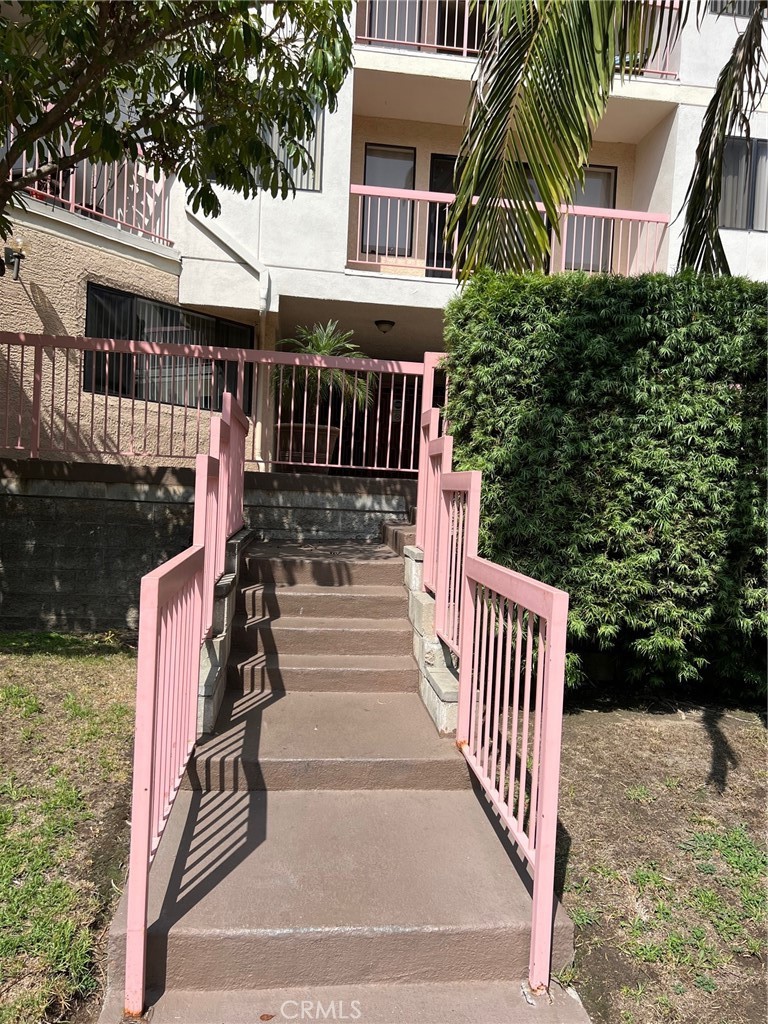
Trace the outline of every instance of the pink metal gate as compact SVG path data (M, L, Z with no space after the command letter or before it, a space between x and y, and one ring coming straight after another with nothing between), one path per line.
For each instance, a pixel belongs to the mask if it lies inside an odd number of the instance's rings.
M477 556L482 474L478 472L451 472L452 437L439 435L438 411L426 408L422 417L422 452L418 496L417 543L424 551L424 587L434 593L436 633L458 659L459 681L457 743L500 818L528 862L533 878L532 931L528 979L533 990L549 985L554 901L554 878L568 601L567 593Z

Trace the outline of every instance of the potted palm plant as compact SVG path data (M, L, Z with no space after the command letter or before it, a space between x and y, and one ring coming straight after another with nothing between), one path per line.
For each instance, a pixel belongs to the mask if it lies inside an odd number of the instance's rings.
M273 388L278 408L277 461L289 463L332 462L339 439L341 413L345 405L363 410L372 403L374 396L374 382L370 381L367 374L355 374L338 368L326 367L317 369L299 367L276 367L273 371ZM298 327L295 338L285 339L278 344L297 354L330 357L364 358L365 354L351 341L354 332L338 330L338 321L329 320L325 325L316 323L311 327Z

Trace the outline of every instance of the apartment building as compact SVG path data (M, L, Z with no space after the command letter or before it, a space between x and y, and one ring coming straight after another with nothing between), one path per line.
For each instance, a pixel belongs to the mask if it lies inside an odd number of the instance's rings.
M269 349L301 325L336 319L370 356L413 360L442 346L442 310L456 289L454 245L443 234L483 20L468 0L360 0L354 13L355 65L341 93L336 112L319 114L314 171L301 176L293 199L245 199L222 192L222 215L214 220L191 214L181 187L127 162L96 168L87 167L31 190L29 208L15 219L25 253L17 282L9 272L0 282L0 329L61 334L126 337ZM679 216L693 164L702 117L720 69L730 51L749 4L736 4L736 14L717 18L723 0L712 0L699 29L691 18L677 44L647 60L641 77L617 84L595 138L584 185L563 215L561 242L554 245L548 272L575 269L629 273L676 268L682 224ZM724 243L733 272L768 281L768 111L765 107L752 120L753 148L733 139L727 153L721 215Z

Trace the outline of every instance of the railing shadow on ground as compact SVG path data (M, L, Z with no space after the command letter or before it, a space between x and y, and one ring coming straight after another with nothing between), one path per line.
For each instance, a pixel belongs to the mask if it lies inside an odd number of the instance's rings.
M286 695L280 669L273 665L259 670L260 682L252 689L244 689L242 695L232 694L219 713L223 731L205 739L188 770L189 780L194 789L162 904L156 919L149 924L147 936L147 984L153 999L158 998L166 988L169 931L194 907L261 846L267 837L268 795L265 778L259 760L264 713Z

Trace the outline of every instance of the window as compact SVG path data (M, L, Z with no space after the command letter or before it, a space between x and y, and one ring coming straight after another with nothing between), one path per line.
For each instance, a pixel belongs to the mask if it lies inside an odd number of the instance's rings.
M85 353L83 386L85 391L120 395L142 400L203 408L220 411L223 391L236 391L236 366L219 361L191 358L125 354L108 356L104 353ZM252 348L253 332L250 326L224 320L90 283L87 290L86 337L237 348Z
M721 228L768 231L768 140L728 138L726 142L723 165L719 214L719 224Z
M363 252L389 256L408 257L412 254L413 203L410 199L370 196L364 200L361 248ZM415 181L415 164L416 152L414 148L367 144L365 154L365 185L390 189L413 190Z
M709 0L709 13L717 15L730 15L735 17L746 18L750 16L754 11L757 5L758 0ZM768 18L768 13L763 15Z
M611 269L613 223L598 215L592 216L583 215L571 217L566 238L565 268L569 270L601 271L606 272ZM586 171L584 186L577 185L574 191L573 206L601 209L615 209L616 168L610 167L589 167Z

